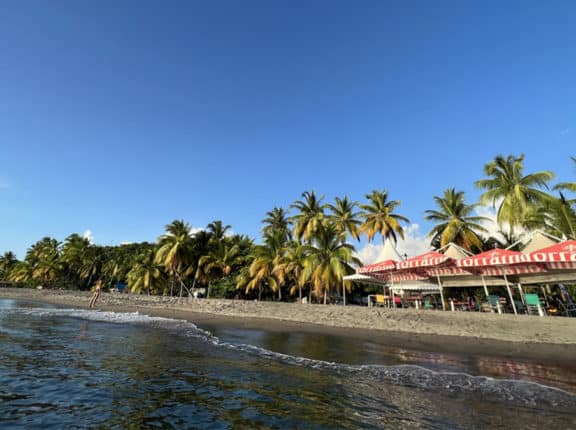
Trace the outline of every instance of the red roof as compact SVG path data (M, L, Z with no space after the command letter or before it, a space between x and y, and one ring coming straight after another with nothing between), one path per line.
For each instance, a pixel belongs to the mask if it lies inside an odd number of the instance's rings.
M419 256L414 257L398 263L397 266L398 269L409 269L430 267L439 266L443 264L447 263L453 260L453 259L443 254L436 251L431 251L426 253Z
M386 261L379 262L369 265L361 267L357 269L357 273L362 274L385 272L394 270L396 268L397 262L393 260L384 260Z
M576 240L568 240L551 246L540 249L528 254L528 256L532 262L548 263L576 263Z
M527 255L519 252L502 249L494 249L479 254L457 260L456 263L458 267L469 268L473 268L491 266L506 266L531 262L530 257Z

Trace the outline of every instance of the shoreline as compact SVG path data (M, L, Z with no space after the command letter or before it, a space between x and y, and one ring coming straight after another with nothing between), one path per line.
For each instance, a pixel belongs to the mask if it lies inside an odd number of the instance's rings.
M534 360L544 359L572 363L576 354L576 318L523 316L416 310L373 308L355 306L313 305L271 302L251 302L216 299L179 300L179 298L138 296L127 294L103 293L96 306L97 310L120 312L138 312L145 315L187 320L202 328L212 327L249 329L269 331L288 331L314 333L361 339L387 346L431 352L474 355L485 355ZM27 300L69 307L88 308L91 292L55 290L9 289L1 288L0 298Z

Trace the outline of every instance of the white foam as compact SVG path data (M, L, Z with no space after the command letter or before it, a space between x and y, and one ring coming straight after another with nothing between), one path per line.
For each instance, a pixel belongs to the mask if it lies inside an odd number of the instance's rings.
M496 401L507 401L523 405L536 406L560 407L570 410L576 410L576 395L559 389L534 382L493 378L485 376L475 376L464 373L437 371L414 365L351 365L294 356L273 351L249 344L237 344L224 341L201 329L189 321L144 315L137 312L126 313L68 308L9 308L2 311L6 313L18 312L36 316L62 316L118 324L150 324L156 328L169 330L184 336L198 338L215 346L249 354L290 365L307 367L322 370L327 370L345 375L357 377L362 376L388 384L411 386L426 390L488 396Z

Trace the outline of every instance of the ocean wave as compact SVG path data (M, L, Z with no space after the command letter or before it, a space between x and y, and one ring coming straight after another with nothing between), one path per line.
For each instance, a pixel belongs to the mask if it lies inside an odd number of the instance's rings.
M295 366L303 366L320 370L334 372L346 376L358 378L366 378L373 382L411 387L427 391L442 392L452 395L466 395L481 396L487 400L498 402L506 402L527 407L571 411L576 410L576 395L558 388L548 386L529 381L498 379L485 376L477 376L464 373L437 371L414 365L352 365L294 356L273 351L253 345L227 342L198 327L189 321L144 315L137 312L127 313L65 308L4 308L0 313L7 314L14 312L24 313L40 317L47 316L55 317L59 316L77 318L108 323L148 325L158 329L168 330L186 337L192 337L216 346Z

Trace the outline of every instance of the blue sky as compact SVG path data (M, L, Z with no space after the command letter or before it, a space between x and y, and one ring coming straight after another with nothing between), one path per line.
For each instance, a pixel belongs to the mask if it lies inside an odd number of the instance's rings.
M288 206L306 190L314 190L329 199L346 194L359 201L373 189L388 189L391 198L403 201L398 211L415 223L414 234L423 236L430 228L423 220L423 211L434 207L432 197L450 186L466 191L470 204L479 197L472 183L482 177L482 167L497 154L526 154L526 173L546 169L556 171L559 181L575 180L576 173L568 157L576 155L576 4L571 1L464 2L456 1L305 1L283 2L257 1L102 1L94 2L4 0L0 5L0 232L0 252L13 249L21 258L29 245L47 234L61 240L71 233L90 230L99 245L156 239L172 219L183 219L199 228L218 218L233 226L234 231L259 239L260 221L273 206Z

